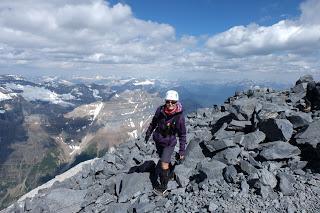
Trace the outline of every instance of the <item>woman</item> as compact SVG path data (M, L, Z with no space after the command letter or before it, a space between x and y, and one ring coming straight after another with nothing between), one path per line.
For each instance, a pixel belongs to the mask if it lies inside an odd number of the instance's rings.
M156 186L155 190L163 194L166 192L168 182L170 178L170 170L169 165L171 161L171 157L174 151L175 146L177 142L176 135L179 137L179 142L180 146L179 153L180 160L184 159L186 139L186 133L185 120L181 103L179 101L179 96L177 92L173 90L169 90L166 94L165 99L165 104L159 107L158 107L150 125L147 130L145 139L146 143L149 139L154 129L153 138L155 142L156 148L159 155L160 159L156 168L156 174L160 176L160 185Z

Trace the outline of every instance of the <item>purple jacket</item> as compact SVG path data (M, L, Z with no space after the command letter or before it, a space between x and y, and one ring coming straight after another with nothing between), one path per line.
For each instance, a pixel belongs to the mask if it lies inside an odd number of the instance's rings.
M181 111L169 116L164 112L164 104L157 109L153 118L147 130L146 135L150 137L154 129L153 138L154 141L164 146L175 146L177 142L176 135L179 137L179 142L180 146L179 150L179 154L184 156L185 153L186 135L185 119L183 113L182 106Z

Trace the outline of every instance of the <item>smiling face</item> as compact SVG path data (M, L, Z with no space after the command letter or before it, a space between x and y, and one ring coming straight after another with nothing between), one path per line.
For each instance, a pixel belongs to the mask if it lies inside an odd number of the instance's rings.
M166 100L166 107L170 110L172 110L176 107L177 101L171 100Z

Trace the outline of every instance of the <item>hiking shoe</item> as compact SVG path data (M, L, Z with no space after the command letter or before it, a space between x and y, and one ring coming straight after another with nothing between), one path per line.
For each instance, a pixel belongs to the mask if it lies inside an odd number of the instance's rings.
M168 194L168 190L165 188L161 187L157 187L153 189L153 192L157 195L164 196Z

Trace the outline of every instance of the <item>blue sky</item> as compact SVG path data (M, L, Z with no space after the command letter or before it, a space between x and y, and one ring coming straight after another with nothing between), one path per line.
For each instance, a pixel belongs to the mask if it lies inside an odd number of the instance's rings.
M57 0L53 1L31 0L0 0L0 74L42 75L83 76L109 75L177 79L185 78L212 81L249 79L275 81L293 81L305 73L320 77L320 0L314 0L245 0L241 1L221 0L171 0L138 0L134 1L130 0Z
M300 0L150 0L121 0L123 1L113 0L114 1L109 1L112 5L120 2L130 5L135 16L140 19L153 21L163 23L167 23L173 26L176 30L177 36L185 34L198 36L201 35L210 35L225 31L234 26L239 25L247 25L251 23L257 23L261 25L271 25L285 18L297 18L299 15L299 6L302 1Z

